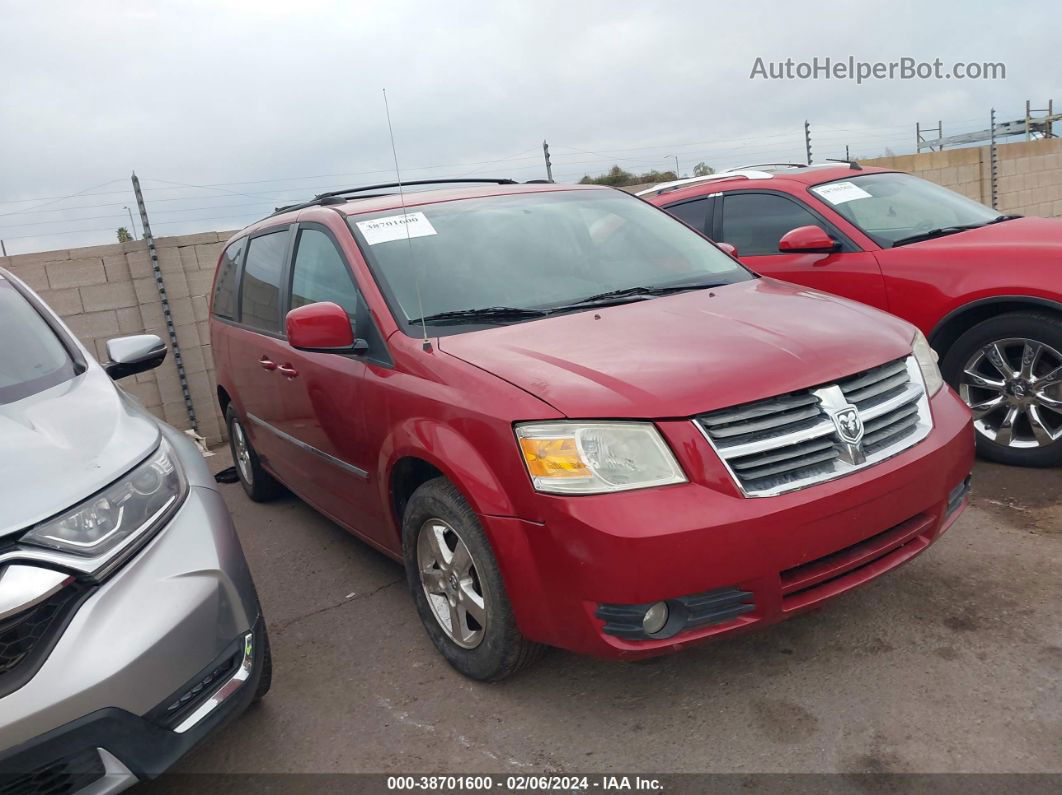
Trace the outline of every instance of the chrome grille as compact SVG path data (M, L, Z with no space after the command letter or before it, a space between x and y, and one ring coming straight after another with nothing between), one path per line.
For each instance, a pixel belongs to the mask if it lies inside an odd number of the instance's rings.
M933 424L920 370L913 357L905 357L827 384L701 415L694 420L747 496L770 496L839 477L888 458L926 437ZM845 438L835 417L855 412L862 428L861 439Z

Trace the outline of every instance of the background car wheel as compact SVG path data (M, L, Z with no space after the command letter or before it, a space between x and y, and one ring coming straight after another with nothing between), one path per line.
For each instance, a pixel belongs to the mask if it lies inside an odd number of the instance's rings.
M229 405L226 414L231 453L240 482L245 492L252 500L260 502L271 500L283 492L283 488L276 479L262 468L244 427L233 406Z
M1022 312L1003 315L984 321L963 334L946 353L942 362L943 376L972 408L977 436L977 450L986 458L1010 465L1047 467L1062 464L1062 318L1048 313Z
M523 637L516 625L494 554L474 512L453 484L444 478L436 478L420 486L410 498L403 516L403 545L408 584L427 633L447 661L462 674L477 680L496 681L510 676L539 658L545 648Z

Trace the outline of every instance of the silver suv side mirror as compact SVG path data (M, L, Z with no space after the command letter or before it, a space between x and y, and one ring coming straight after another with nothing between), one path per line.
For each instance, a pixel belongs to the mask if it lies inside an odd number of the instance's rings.
M163 362L167 354L167 348L159 336L151 334L143 334L110 339L106 345L109 361L102 365L105 371L115 380L156 368Z

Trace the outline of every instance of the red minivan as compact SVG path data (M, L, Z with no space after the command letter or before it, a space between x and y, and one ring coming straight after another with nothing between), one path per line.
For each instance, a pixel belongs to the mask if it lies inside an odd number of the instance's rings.
M475 679L501 679L532 661L546 645L607 657L638 658L783 619L882 574L922 552L952 524L966 503L974 448L970 411L941 378L934 354L917 328L884 312L818 291L759 277L685 225L642 200L607 187L465 180L417 193L387 185L326 194L268 217L233 236L220 258L212 301L211 334L221 401L241 482L251 499L266 500L283 485L342 526L405 565L410 589L429 636L453 667Z

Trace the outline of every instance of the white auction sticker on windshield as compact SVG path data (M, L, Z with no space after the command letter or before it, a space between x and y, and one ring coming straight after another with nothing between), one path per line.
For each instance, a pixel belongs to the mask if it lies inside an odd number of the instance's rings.
M845 181L820 186L813 189L815 193L832 204L836 205L858 199L870 198L871 194L851 182Z
M360 221L356 224L369 246L402 239L436 235L436 231L423 212L413 212L402 215L389 216L366 221Z

